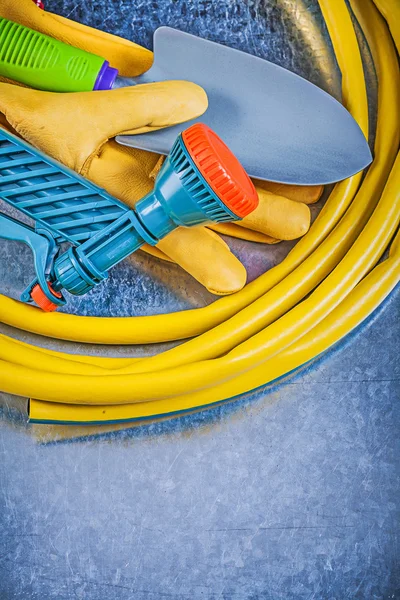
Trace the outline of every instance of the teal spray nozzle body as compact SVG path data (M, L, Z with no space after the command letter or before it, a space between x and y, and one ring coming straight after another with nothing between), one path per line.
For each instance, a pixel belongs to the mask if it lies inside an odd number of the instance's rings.
M215 133L205 125L197 123L184 131L177 139L170 154L166 159L156 179L154 190L136 204L135 209L130 209L103 190L8 132L0 130L0 198L13 207L29 216L35 223L34 229L0 212L0 237L22 241L29 245L34 252L36 277L20 298L26 302L34 302L48 312L66 303L62 290L78 295L85 294L107 277L108 270L146 243L153 245L178 226L193 226L212 221L217 222L239 220L257 207L258 199L254 186L239 162ZM69 242L69 249L61 252L62 242Z

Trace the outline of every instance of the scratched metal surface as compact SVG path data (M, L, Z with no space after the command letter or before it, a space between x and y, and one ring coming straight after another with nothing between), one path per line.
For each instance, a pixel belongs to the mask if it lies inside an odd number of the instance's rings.
M0 394L0 600L26 599L145 600L172 598L179 600L373 599L400 598L398 530L399 464L398 432L399 422L399 293L394 294L363 330L348 338L344 347L300 373L218 409L180 419L129 428L69 428L26 425L26 400ZM102 0L98 2L47 0L48 9L150 46L153 30L164 23L257 54L299 73L339 97L340 79L316 0L202 0L184 1ZM109 281L82 299L71 298L68 310L81 314L117 315L150 314L206 305L215 299L178 267L138 254L112 270ZM30 253L16 244L0 242L0 291L16 298L33 275ZM228 239L233 250L245 263L251 280L287 254L290 244L281 244L272 248ZM2 327L0 331L53 348L119 355L147 355L162 348L103 348L57 343ZM370 96L374 107L375 83L365 51Z

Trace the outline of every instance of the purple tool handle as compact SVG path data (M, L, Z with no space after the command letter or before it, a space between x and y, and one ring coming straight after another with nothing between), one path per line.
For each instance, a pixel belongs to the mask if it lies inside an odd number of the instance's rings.
M110 66L108 61L104 61L102 66L97 77L93 90L95 91L106 90L112 89L114 83L118 75L118 70Z

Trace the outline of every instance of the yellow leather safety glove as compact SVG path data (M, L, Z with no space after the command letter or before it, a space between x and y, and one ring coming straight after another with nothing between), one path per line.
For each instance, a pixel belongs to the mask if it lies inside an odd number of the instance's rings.
M21 135L31 142L94 181L131 206L151 189L160 163L158 155L120 146L109 138L121 133L139 133L191 119L205 111L206 103L200 108L200 93L197 94L196 103L190 105L189 98L180 98L182 82L165 82L145 91L144 86L130 87L131 93L122 91L118 101L119 120L114 118L116 108L111 100L104 98L101 111L97 102L86 95L78 100L76 94L65 95L64 101L39 95L32 98L34 113L27 121L28 126ZM55 38L100 55L109 61L124 76L135 76L147 70L152 63L152 53L138 45L118 37L82 25L37 8L31 0L1 0L0 15L30 27ZM207 227L189 229L181 228L173 232L156 246L143 248L162 259L175 261L215 294L228 294L239 290L247 282L245 269L223 240ZM298 190L302 189L305 199L315 195L314 188L298 188L293 197L280 191L280 197L273 191L276 184L263 183L256 187L260 198L258 210L238 224L217 224L210 226L221 233L257 242L274 243L282 239L297 239L309 229L310 210L300 201ZM37 136L36 116L39 122L47 111L55 111L54 136L49 130L44 141L43 131ZM63 134L74 140L68 151L63 141ZM89 121L95 117L97 135L93 136ZM78 141L74 128L82 128L85 133ZM139 112L135 111L131 103L134 98L140 103ZM163 94L169 95L169 105L161 107L159 103L165 101ZM60 109L64 115L64 121L59 120ZM29 138L35 128L34 141ZM167 114L173 105L174 114ZM23 101L23 105L28 108L29 102ZM289 191L296 186L285 186ZM186 109L180 112L186 100ZM2 107L10 106L6 100ZM172 94L177 94L174 104ZM138 119L131 119L135 113ZM76 114L82 115L77 121ZM43 121L50 123L46 116Z

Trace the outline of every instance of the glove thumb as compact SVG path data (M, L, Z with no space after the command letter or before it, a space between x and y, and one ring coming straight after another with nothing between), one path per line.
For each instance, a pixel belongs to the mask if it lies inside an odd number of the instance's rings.
M119 134L130 134L141 133L177 124L200 116L207 109L207 96L203 89L193 83L182 81L168 81L160 83L141 85L106 91L60 94L38 91L2 83L0 83L0 110L5 116L9 125L27 141L83 175L87 174L93 157L98 155L103 145L110 139Z

